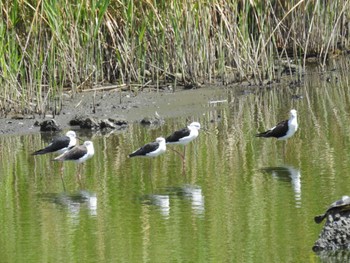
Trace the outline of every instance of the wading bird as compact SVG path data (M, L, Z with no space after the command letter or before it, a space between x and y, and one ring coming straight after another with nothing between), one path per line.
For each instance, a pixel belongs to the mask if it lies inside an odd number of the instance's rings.
M76 145L77 141L76 133L73 131L68 131L65 136L57 137L53 139L49 145L44 148L39 150L32 153L32 155L40 155L50 153L56 153L62 154Z
M93 142L91 141L86 141L81 145L76 146L53 159L55 161L62 161L60 162L68 161L72 161L76 163L80 164L91 158L94 154L94 149ZM79 181L80 179L80 170L79 168L78 175Z
M180 144L185 146L189 143L198 137L200 128L200 123L196 122L192 122L190 125L185 128L176 131L172 134L166 138L166 143L169 144ZM185 160L185 147L184 148L184 153L182 154L179 152L173 149L176 152L182 157L183 161Z
M54 157L54 161L72 161L78 163L82 163L91 158L94 154L94 147L92 141L85 141L82 145L76 146L55 158Z
M264 132L256 134L256 137L262 137L266 138L273 137L278 139L279 140L285 140L293 136L297 130L298 128L297 115L297 111L293 108L290 112L290 118L287 120L282 121L272 128Z
M166 150L166 146L165 139L162 137L158 137L155 142L152 142L145 145L136 150L130 154L129 155L130 159L132 157L140 156L138 157L155 157L165 152Z

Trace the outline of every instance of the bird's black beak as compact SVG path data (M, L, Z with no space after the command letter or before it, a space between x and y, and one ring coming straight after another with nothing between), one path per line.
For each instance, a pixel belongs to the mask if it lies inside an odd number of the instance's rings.
M81 142L84 142L84 140L78 137L75 138L77 139Z

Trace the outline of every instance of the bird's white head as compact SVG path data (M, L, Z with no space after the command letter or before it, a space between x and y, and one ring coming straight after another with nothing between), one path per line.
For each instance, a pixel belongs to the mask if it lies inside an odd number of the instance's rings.
M161 143L165 143L165 138L161 137L157 137L159 138L156 138L156 142Z
M290 112L290 116L293 117L297 117L297 111L294 109L293 108Z
M86 147L87 151L87 153L84 161L92 157L94 154L95 153L93 143L92 141L86 141L82 144Z
M192 122L189 126L189 127L194 128L198 130L201 128L200 123L198 122Z
M67 136L71 138L76 138L76 133L75 132L70 130L70 131L67 132L66 135Z
M85 141L83 145L87 148L88 148L88 149L92 147L93 149L93 142L91 141Z
M85 141L83 144L86 148L88 152L89 157L90 156L89 158L93 156L94 154L94 149L93 142L91 141Z

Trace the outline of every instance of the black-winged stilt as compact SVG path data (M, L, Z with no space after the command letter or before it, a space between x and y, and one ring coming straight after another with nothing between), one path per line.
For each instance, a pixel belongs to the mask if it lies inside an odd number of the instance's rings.
M76 133L73 131L68 131L65 136L57 137L53 139L49 145L44 148L39 150L32 153L32 155L40 155L48 153L53 153L58 152L56 153L62 154L76 145L77 141Z
M186 145L198 137L200 128L201 128L200 123L196 122L193 122L185 128L176 131L172 134L166 138L166 143L169 144L180 144L185 146ZM183 161L185 160L185 147L184 149L184 153L182 154L179 152L173 149L176 152L182 157Z
M72 161L78 163L82 163L91 158L94 154L94 147L92 141L86 141L82 144L84 145L79 145L74 147L55 158L52 160L57 161Z
M145 145L136 150L130 154L129 153L129 157L137 157L135 156L144 157L155 157L165 152L166 150L166 146L165 139L162 137L158 137L155 142L152 142Z
M86 141L82 144L84 145L79 145L74 147L55 158L52 160L57 161L62 161L60 162L68 161L72 161L76 163L80 164L91 158L94 154L94 149L93 142L91 141ZM78 178L79 182L81 181L80 170L78 166Z
M266 138L271 137L277 138L279 140L285 140L293 136L297 130L298 128L297 115L297 111L293 108L290 112L290 118L287 120L282 121L272 128L264 132L256 134L256 137L262 137Z

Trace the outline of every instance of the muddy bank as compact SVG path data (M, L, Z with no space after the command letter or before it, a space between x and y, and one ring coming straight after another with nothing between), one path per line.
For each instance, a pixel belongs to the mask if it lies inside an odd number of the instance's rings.
M185 90L180 90L174 93L171 91L147 91L138 93L113 91L103 92L99 92L94 96L95 92L85 92L77 94L73 97L65 96L61 113L54 118L62 130L70 129L69 121L78 115L86 115L94 118L101 119L111 118L116 119L124 119L130 123L138 122L147 117L154 117L156 111L163 119L179 117L197 118L209 109L209 101L226 99L226 89L218 87L204 87L199 89ZM22 134L40 132L40 127L34 124L53 118L52 114L48 112L45 117L37 115L24 116L18 115L9 116L5 119L0 119L0 134Z

